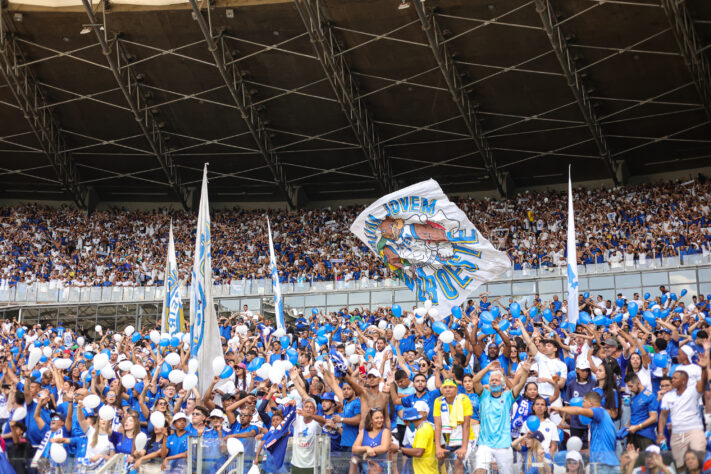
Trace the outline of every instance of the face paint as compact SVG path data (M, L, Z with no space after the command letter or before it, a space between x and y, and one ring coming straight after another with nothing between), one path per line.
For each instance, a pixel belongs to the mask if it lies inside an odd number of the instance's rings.
M501 392L503 387L501 386L503 385L494 384L490 384L490 391L493 393L497 394Z

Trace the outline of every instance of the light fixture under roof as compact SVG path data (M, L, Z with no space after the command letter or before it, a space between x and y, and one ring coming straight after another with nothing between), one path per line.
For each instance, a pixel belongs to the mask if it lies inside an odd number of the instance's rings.
M80 35L85 35L90 33L91 31L91 29L89 27L85 26L80 31Z
M401 2L398 6L399 11L400 10L403 10L408 8L411 6L409 0L401 0Z

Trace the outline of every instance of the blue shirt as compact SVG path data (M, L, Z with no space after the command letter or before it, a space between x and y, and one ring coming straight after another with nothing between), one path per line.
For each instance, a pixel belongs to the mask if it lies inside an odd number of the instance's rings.
M351 448L358 434L358 426L349 425L343 422L340 444L342 448ZM346 403L344 406L343 418L351 418L361 413L361 403L360 399L356 397L351 401Z
M402 406L406 408L414 407L415 402L422 400L426 402L430 408L428 416L428 420L430 423L434 423L434 404L436 399L442 395L439 389L433 391L426 391L422 397L418 397L417 392L402 399Z
M480 445L495 449L501 449L510 448L512 443L510 424L511 424L511 412L514 401L511 391L507 390L502 393L499 397L493 397L489 390L483 390L479 398L480 428L480 433L478 443Z
M630 425L638 425L647 420L650 413L659 411L659 406L657 398L649 389L646 389L631 398L631 412ZM658 424L655 423L636 432L637 435L643 436L656 441L656 436L655 429Z
M181 437L174 433L168 436L166 445L168 450L168 456L172 456L186 452L188 447L188 432L186 431Z
M593 416L590 426L591 431L590 440L590 462L603 464L611 466L619 466L619 461L615 453L617 431L609 414L604 408L598 407L592 408Z

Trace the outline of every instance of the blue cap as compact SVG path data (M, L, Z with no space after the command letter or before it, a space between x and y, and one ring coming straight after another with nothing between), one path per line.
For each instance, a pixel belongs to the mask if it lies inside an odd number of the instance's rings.
M335 397L333 393L331 392L326 392L321 396L321 400L323 401L326 400L335 401Z
M401 417L403 421L414 421L419 419L422 417L416 408L412 407L408 407L410 408L405 408L403 411L402 417Z

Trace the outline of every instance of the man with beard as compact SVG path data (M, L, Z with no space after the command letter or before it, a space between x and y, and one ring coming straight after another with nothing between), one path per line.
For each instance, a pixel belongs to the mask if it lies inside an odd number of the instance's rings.
M360 398L356 397L355 393L350 384L344 383L342 389L342 394L344 402L342 414L335 414L332 421L342 424L340 443L341 451L350 451L357 436L361 418L361 402Z
M427 386L427 377L422 374L416 374L413 379L412 385L415 389L415 393L403 397L399 396L397 399L393 399L393 403L402 405L405 408L412 408L416 402L421 400L427 403L430 408L427 421L434 423L433 413L434 411L434 402L441 394L440 390L428 391ZM439 378L439 372L434 376Z
M496 332L502 340L501 348L495 343L489 343L484 349L484 340L489 337L483 333L478 339L476 336L476 330L477 322L473 322L474 326L467 340L467 349L475 355L479 363L479 367L485 367L493 361L498 361L505 375L509 375L506 372L510 364L509 361L511 344L508 335L500 329L496 321L490 325ZM471 369L475 369L474 358L469 363ZM482 383L487 384L489 375L487 373Z
M390 426L390 419L388 412L390 397L390 392L383 392L380 390L381 376L380 372L375 368L371 368L367 373L365 389L359 385L357 380L353 379L349 374L344 375L345 379L355 392L357 396L361 399L361 413L366 413L375 408L379 408L384 411L385 419L385 425L389 430ZM364 428L365 417L361 417L360 428Z
M655 443L656 439L655 429L658 416L659 405L654 394L641 383L637 375L632 375L627 382L626 385L632 396L630 403L631 407L631 411L630 426L628 426L629 437L628 441L638 449L643 450Z

